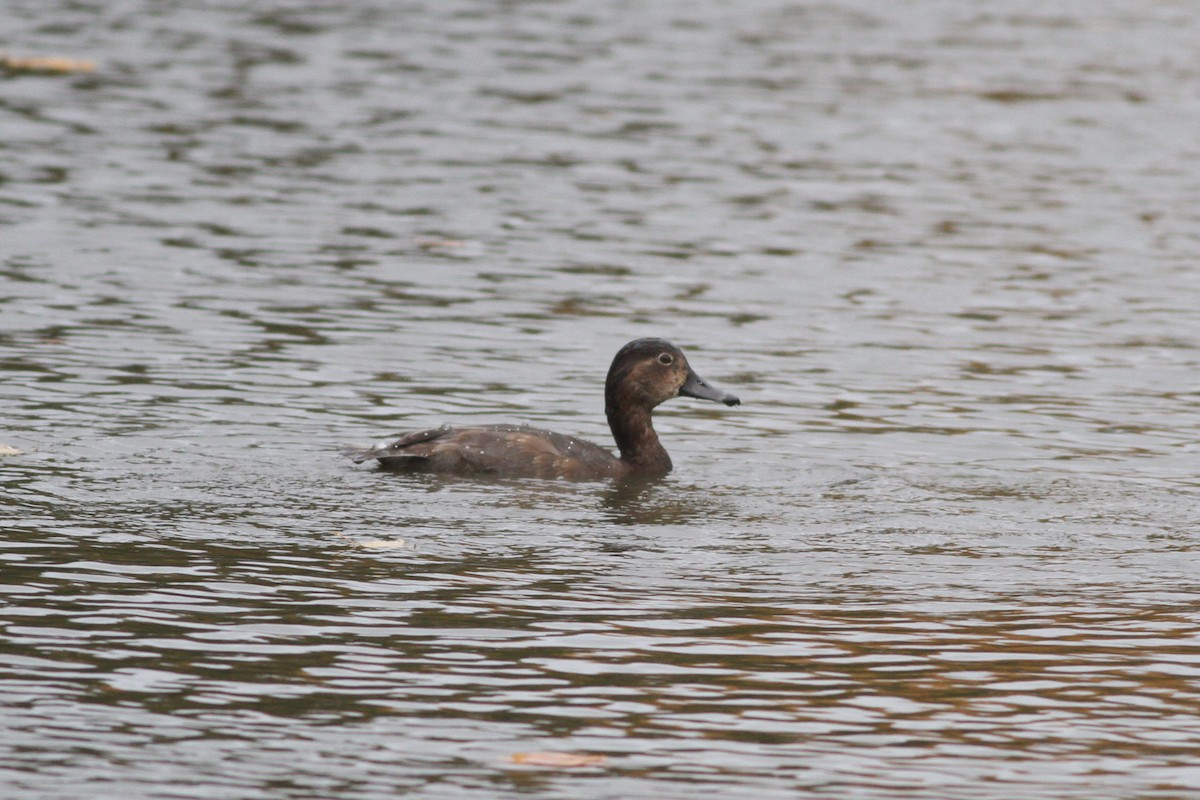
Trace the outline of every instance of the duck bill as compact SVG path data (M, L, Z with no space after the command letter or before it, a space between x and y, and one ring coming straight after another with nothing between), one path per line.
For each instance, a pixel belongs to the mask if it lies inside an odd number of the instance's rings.
M710 385L698 375L689 367L687 379L679 391L679 395L714 401L730 406L740 405L740 401L738 397Z

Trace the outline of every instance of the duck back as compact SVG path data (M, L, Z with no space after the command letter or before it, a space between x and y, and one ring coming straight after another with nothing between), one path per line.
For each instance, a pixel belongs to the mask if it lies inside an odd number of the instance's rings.
M447 426L409 433L396 440L347 451L356 463L376 458L382 467L399 471L451 473L462 475L488 475L577 480L601 480L621 476L629 468L609 451L588 441L546 430L520 425L489 425L466 427Z

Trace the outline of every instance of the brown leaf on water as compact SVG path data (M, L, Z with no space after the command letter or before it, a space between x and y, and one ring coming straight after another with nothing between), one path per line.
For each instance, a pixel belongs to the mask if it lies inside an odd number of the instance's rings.
M0 69L18 73L59 74L81 73L94 71L96 63L86 60L81 60L58 57L19 57L0 54Z
M413 243L424 249L444 249L459 248L467 246L471 242L461 240L427 237L417 237L413 239Z
M564 768L592 766L605 763L606 759L604 755L546 751L541 752L517 753L510 756L513 763L528 765Z

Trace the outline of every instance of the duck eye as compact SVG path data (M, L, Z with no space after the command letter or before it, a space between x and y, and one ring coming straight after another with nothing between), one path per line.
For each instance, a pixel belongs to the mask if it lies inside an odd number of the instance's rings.
M658 356L658 362L664 365L668 365L672 364L674 360L673 356L669 353L663 353Z

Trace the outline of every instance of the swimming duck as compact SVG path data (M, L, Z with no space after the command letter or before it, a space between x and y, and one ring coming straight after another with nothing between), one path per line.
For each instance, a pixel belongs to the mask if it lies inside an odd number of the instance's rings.
M732 406L741 404L738 397L709 385L692 370L682 350L661 338L644 338L629 342L618 351L609 369L605 385L606 415L620 455L615 457L609 450L587 441L541 429L518 425L448 426L403 434L398 439L363 448L345 448L356 464L373 458L386 468L409 471L511 477L561 478L571 480L599 480L635 476L656 477L670 473L673 464L652 426L651 411L662 402L680 396L710 400Z

